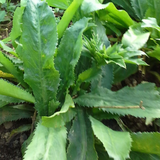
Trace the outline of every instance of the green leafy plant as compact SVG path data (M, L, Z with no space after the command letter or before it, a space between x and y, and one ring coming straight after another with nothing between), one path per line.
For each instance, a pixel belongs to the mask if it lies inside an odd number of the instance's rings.
M0 106L1 122L3 122L25 118L29 118L34 113L32 125L31 127L26 126L25 130L36 127L28 140L23 144L22 151L25 160L35 159L36 160L45 159L49 160L53 159L60 160L90 159L95 160L110 159L112 158L116 160L133 159L138 156L144 157L149 156L159 157L160 146L158 140L160 133L132 133L125 131L115 131L101 123L101 119L113 119L118 120L121 116L130 114L136 117L151 118L160 118L160 102L159 90L151 83L144 83L132 88L127 87L115 92L111 90L112 84L120 81L134 72L130 71L119 79L114 79L121 72L121 68L127 71L128 65L134 65L136 70L138 65L148 65L139 56L146 55L141 49L146 43L151 33L143 29L139 23L134 22L127 12L117 10L113 3L102 4L96 0L84 0L80 1L74 0L71 4L64 0L58 1L52 1L28 0L27 3L21 3L21 7L17 8L14 15L12 31L10 37L15 50L7 47L4 40L0 42L0 47L4 50L9 52L9 55L0 52L0 68L2 72L14 76L6 82L7 76L0 80L0 85L4 87L0 89ZM113 33L113 30L107 30L107 26L114 26L114 24L121 33L121 39L112 45L105 33ZM57 25L54 14L48 4L54 7L58 7L66 10L59 23ZM20 127L16 132L23 131ZM146 143L150 137L150 143Z

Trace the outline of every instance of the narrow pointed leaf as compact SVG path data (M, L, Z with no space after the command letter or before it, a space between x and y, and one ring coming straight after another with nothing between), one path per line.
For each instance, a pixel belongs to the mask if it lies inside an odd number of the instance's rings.
M40 115L48 115L48 105L49 101L50 101L56 97L56 92L58 87L59 79L59 75L58 71L56 71L54 67L53 58L56 46L57 40L56 25L56 21L53 13L46 3L39 0L28 0L26 8L24 12L23 18L22 35L21 41L23 49L19 46L17 50L20 57L24 62L24 73L25 71L24 77L25 81L29 84L32 89L36 100L36 106L35 106L38 111Z
M22 110L14 108L9 106L5 106L5 107L0 108L0 125L5 122L18 120L21 119L27 118L31 118L31 117L33 114L33 112L27 111Z
M35 103L35 99L34 98L31 94L24 90L4 80L0 79L0 86L2 86L3 86L3 88L1 87L0 90L0 94L3 95L8 96L19 99L33 103Z
M97 154L94 147L94 140L93 133L92 131L90 122L87 115L83 112L83 110L78 109L77 111L77 115L74 120L73 122L73 126L72 126L70 131L69 134L69 145L67 151L67 160L90 160L90 159L94 160L98 160ZM78 139L78 144L77 142Z
M124 160L129 157L129 154L131 146L131 141L132 141L130 136L129 133L125 132L122 132L114 131L107 127L99 121L90 116L90 119L94 133L96 136L103 144L110 157L114 158L114 160Z
M111 91L107 89L101 88L100 88L93 92L85 94L80 96L74 100L78 105L89 107L93 107L101 109L104 111L114 113L121 115L128 115L128 114L132 115L136 117L143 117L160 118L160 95L155 86L155 84L151 83L144 83L132 88L133 87L125 87L122 89L116 92Z
M56 68L60 73L61 82L60 89L62 90L63 94L64 92L68 87L74 83L74 69L80 57L81 52L82 48L82 34L86 27L87 27L88 21L90 19L84 18L74 24L73 26L66 30L62 39L59 47L58 48L57 54L55 58L55 64Z
M66 141L66 134L67 132L65 127L57 128L49 128L42 125L41 122L39 122L35 130L35 132L32 141L27 148L27 150L24 157L24 160L32 160L30 159L37 160L66 160L66 153L65 149Z

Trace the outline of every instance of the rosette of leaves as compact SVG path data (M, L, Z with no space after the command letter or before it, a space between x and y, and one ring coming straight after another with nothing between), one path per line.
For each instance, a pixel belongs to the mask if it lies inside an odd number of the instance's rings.
M20 103L25 109L30 108L34 108L37 115L35 122L36 126L33 133L23 146L23 154L25 160L35 159L36 160L45 159L50 160L54 159L59 160L82 160L86 159L90 160L107 159L123 160L128 158L133 159L138 155L143 157L147 155L157 157L159 156L159 142L158 144L159 133L137 133L137 134L121 131L115 131L101 123L102 119L117 119L121 116L130 114L136 117L159 118L160 114L159 92L154 84L148 83L139 85L134 88L126 87L116 92L111 91L111 87L114 80L114 72L113 67L126 68L126 64L148 65L137 57L146 54L140 50L148 39L149 33L144 31L135 29L133 23L123 23L124 27L127 31L123 36L122 41L111 46L109 41L105 33L106 29L101 20L107 18L112 23L126 22L123 18L126 16L131 22L133 21L125 11L121 12L111 3L103 5L96 0L94 1L85 0L79 1L74 0L69 6L66 0L55 1L47 3L39 0L28 0L27 3L23 3L15 12L11 37L15 52L14 59L1 53L2 60L0 61L3 71L13 75L14 79L10 83L3 79L0 80L0 85L4 87L0 89L0 99L3 103L2 110L8 110L15 107L12 103ZM56 25L56 20L54 14L48 4L54 7L58 7L66 10L60 22ZM78 8L84 13L77 18L74 17L74 22L68 27ZM107 13L108 17L101 17L100 10ZM6 114L7 120L17 120L9 118ZM116 22L112 18L117 16ZM24 108L20 110L26 114ZM86 13L83 11L89 7ZM2 48L5 50L5 43ZM117 15L122 13L122 17ZM152 140L148 142L149 137ZM143 136L143 140L139 138ZM26 118L22 115L21 118Z

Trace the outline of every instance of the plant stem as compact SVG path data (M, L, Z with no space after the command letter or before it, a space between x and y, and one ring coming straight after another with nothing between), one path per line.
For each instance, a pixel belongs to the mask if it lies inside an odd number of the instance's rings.
M68 26L74 15L81 4L82 4L83 0L74 0L71 4L67 9L62 17L62 18L58 25L57 24L58 38L61 38L64 32Z

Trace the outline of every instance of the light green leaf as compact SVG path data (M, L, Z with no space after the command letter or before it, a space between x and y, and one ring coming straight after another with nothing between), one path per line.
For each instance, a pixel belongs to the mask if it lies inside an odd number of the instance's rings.
M84 13L85 14L95 11L98 11L99 18L102 20L109 22L111 22L123 28L128 28L131 24L132 26L134 22L133 21L130 17L126 11L122 10L117 10L113 3L102 4L97 0L84 0L82 4L81 9Z
M3 88L1 87L0 90L0 94L3 95L12 97L23 100L28 102L35 103L35 99L34 98L31 94L24 90L6 81L2 79L0 79L0 86L2 86L3 86Z
M86 113L79 109L77 111L77 117L76 115L74 122L73 120L73 124L69 133L69 138L68 136L69 141L69 145L67 151L67 160L98 160L97 154L94 147L94 138L93 133L92 131L90 122ZM78 139L78 144L77 142Z
M2 4L6 2L6 0L0 0L0 4L1 2Z
M48 4L50 6L62 9L67 9L69 5L67 0L46 0L46 1Z
M141 153L155 154L160 155L160 133L132 133L131 135L132 141L133 139L132 146L132 150L134 151L143 152Z
M142 29L141 28L140 24L135 24L137 25L134 25L128 28L130 29L124 34L122 39L122 43L124 47L129 47L134 49L134 50L142 48L147 41L150 35L150 33L148 32L146 32Z
M151 57L153 57L159 60L160 62L160 46L158 44L153 51L150 51L146 53Z
M130 136L128 132L122 132L114 131L107 127L99 121L90 116L90 119L94 133L96 136L103 144L110 157L114 158L114 160L126 160L124 159L129 158L129 154L131 146L131 141L132 141Z
M97 89L95 92L87 93L83 95L80 96L74 100L78 105L89 107L93 107L101 109L108 112L115 113L121 115L127 115L129 114L138 117L143 117L160 118L160 97L159 93L155 87L155 84L151 83L145 83L137 86L133 88L129 87L125 87L122 89L116 92L111 91L107 89L101 88ZM141 107L143 108L141 110L140 106Z
M17 7L14 13L13 20L13 26L10 34L12 41L13 45L15 40L15 39L21 36L22 32L22 27L21 29L22 25L22 16L24 12L24 7Z
M131 0L110 0L115 4L116 4L121 7L124 8L125 12L126 10L128 14L135 18L137 18L135 15L134 11L131 4Z
M72 119L75 114L75 112L74 112L69 108L74 108L74 106L75 108L74 103L71 96L68 94L66 94L65 101L60 111L56 112L56 113L49 117L43 116L42 119L42 125L46 126L47 127L56 127L54 128L60 127L65 125L66 119L65 119L67 115L69 116L69 120L68 121Z
M149 27L147 28L153 28L159 31L160 33L160 27L157 23L157 20L155 18L149 17L147 18L149 19L144 19L142 20L143 22L141 26L145 28Z
M65 149L66 145L66 134L67 132L65 127L57 128L48 128L44 126L40 123L39 122L36 128L32 141L27 148L27 150L24 157L24 160L62 160L66 160L66 153Z
M74 70L77 63L80 57L81 52L82 48L82 34L83 32L86 28L88 24L88 20L90 19L84 17L84 18L75 23L75 24L66 30L58 48L57 54L55 58L55 65L57 70L59 71L61 80L60 86L60 90L62 94L64 94L67 88L74 83Z
M28 0L26 8L23 15L22 22L23 22L21 42L23 46L19 45L17 50L18 54L24 63L24 73L25 71L24 77L25 81L29 84L32 89L35 96L36 102L35 106L40 115L49 115L48 107L49 101L55 99L58 87L59 79L59 75L58 71L56 71L54 67L53 58L57 42L56 21L53 13L46 3L39 0Z

